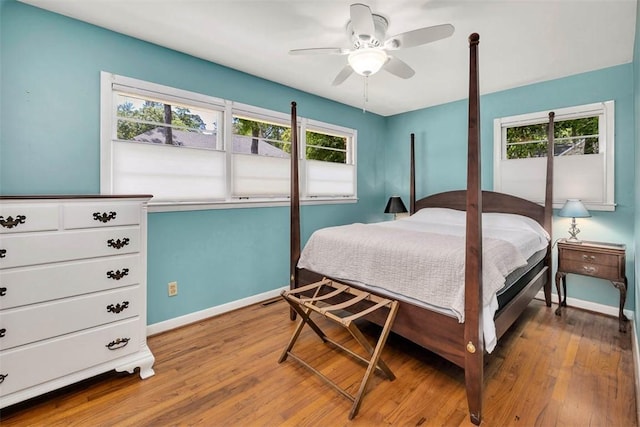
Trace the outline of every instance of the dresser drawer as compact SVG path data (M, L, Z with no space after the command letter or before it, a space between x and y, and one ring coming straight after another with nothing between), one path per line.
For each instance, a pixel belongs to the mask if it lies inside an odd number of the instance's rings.
M596 277L614 281L619 280L619 270L617 265L606 265L590 263L587 263L580 261L567 260L562 263L561 270L566 273L572 273Z
M38 304L0 311L0 351L37 341L78 331L140 315L140 289L138 285L130 287Z
M39 204L17 205L9 203L2 203L0 206L0 234L11 233L17 233L35 231L44 231L57 230L59 226L59 209L58 205L53 204Z
M0 270L0 310L30 304L127 286L141 283L142 265L140 254L127 255L101 258L93 260L78 261L31 267L16 268Z
M28 235L5 235L0 238L0 250L4 251L0 260L0 269L46 263L113 255L118 255L138 252L140 247L140 228L136 227L123 227L92 230L48 233L36 233Z
M142 347L144 340L141 333L140 320L136 318L127 320L40 342L0 352L0 375L6 375L0 386L0 396L4 396L14 392L92 367L139 351Z
M139 224L141 213L139 203L114 203L96 202L94 203L75 203L63 205L64 229L73 229L116 226L135 225Z

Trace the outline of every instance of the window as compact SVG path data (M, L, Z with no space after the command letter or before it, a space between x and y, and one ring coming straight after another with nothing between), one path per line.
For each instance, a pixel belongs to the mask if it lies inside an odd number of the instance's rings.
M105 194L153 193L152 204L176 205L183 204L211 204L283 202L288 200L290 189L291 128L290 115L103 72L101 78L101 191ZM302 200L352 200L356 198L355 171L355 130L298 118Z
M615 206L614 199L614 101L605 102L555 110L554 127L554 207L561 207L566 199L573 198L581 199L592 210L613 210ZM544 201L544 186L546 162L548 118L548 112L535 113L498 119L494 119L494 189L541 203Z
M245 198L252 197L288 197L290 190L290 163L291 141L291 127L286 125L285 117L278 118L274 117L270 119L256 113L250 114L246 112L233 114L232 137L233 146L232 153L232 181L233 185L232 196Z
M355 150L348 148L353 147L354 132L346 129L339 129L335 127L331 129L323 128L321 124L308 121L303 121L302 125L304 129L304 151L306 159L305 172L306 179L305 196L310 197L345 197L355 195L356 187L355 158Z

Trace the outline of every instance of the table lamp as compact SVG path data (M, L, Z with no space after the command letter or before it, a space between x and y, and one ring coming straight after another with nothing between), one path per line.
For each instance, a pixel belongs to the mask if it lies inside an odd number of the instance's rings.
M406 213L407 209L399 196L393 196L389 198L389 199L384 211L384 213L390 213L394 214L394 221L397 217L397 213Z
M577 243L581 241L577 238L577 234L581 231L577 227L576 222L576 218L581 218L592 217L588 211L580 200L576 199L568 199L565 203L561 210L559 211L558 216L563 217L568 217L572 218L572 221L569 230L570 237L568 241Z

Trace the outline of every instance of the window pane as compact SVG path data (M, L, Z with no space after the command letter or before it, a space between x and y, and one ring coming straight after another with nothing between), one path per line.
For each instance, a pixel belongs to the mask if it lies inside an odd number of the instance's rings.
M560 121L554 123L554 156L560 156L586 154L599 154L599 120L598 116ZM536 157L546 157L547 143L547 123L524 126L506 128L507 136L506 147L507 159L518 159Z
M123 93L117 93L117 139L189 147L212 149L222 149L219 136L219 128L222 121L222 112L196 106L178 105L167 103L161 101Z
M331 135L316 132L308 131L306 133L306 159L324 161L336 163L347 163L347 145L348 141L347 137Z
M291 131L290 127L272 123L234 116L233 119L233 153L240 154L250 154L264 156L284 158L289 158L291 149Z

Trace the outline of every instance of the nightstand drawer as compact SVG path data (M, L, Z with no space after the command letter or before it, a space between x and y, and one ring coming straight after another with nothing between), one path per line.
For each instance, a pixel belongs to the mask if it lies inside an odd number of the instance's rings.
M612 254L595 253L587 251L567 250L563 250L563 260L571 262L583 263L584 264L597 264L603 266L610 266L616 269L618 264L619 256Z
M617 264L613 265L605 265L579 261L567 260L562 263L562 271L568 273L572 273L612 280L618 280L619 276L619 270Z

